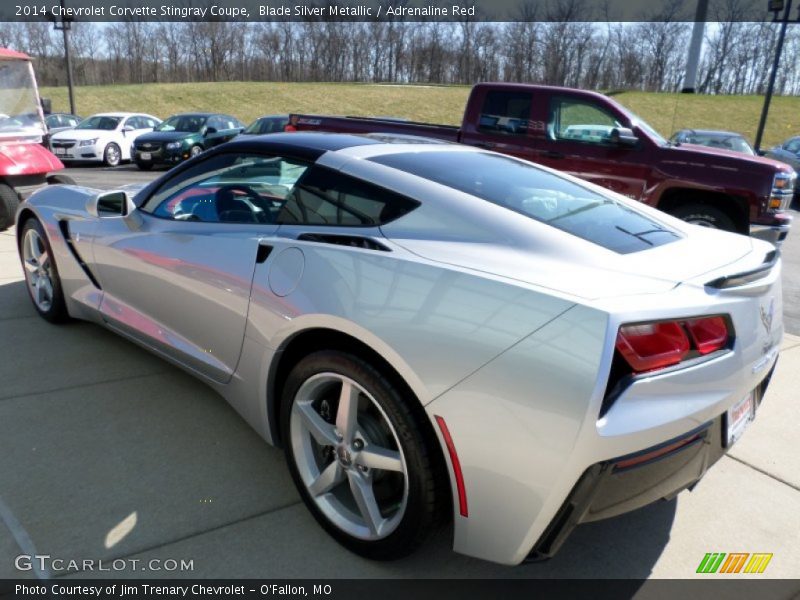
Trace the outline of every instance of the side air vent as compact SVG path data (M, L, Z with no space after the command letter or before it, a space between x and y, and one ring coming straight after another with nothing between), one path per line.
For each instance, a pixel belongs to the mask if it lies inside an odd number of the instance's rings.
M258 247L257 258L257 263L261 264L265 262L271 253L274 247L267 245L261 245Z
M300 235L296 238L301 241L307 241L335 245L354 247L363 249L390 252L389 248L374 239L366 237L333 234L311 233L305 233Z
M69 220L60 220L58 223L59 228L65 240L69 250L84 272L93 285L98 289L102 289L99 283L89 268L83 260L74 245L69 228Z

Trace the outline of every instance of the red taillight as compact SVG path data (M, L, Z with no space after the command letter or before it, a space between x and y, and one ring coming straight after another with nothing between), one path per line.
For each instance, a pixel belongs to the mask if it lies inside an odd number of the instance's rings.
M723 348L727 345L729 337L727 324L724 318L719 316L714 317L700 318L686 321L686 326L694 344L700 354L705 355L714 352Z
M690 343L685 331L678 322L661 322L621 326L616 341L616 347L636 373L662 368L680 363L690 351Z
M626 325L621 326L617 335L616 348L635 372L639 373L663 368L675 365L684 360L693 349L700 355L706 355L724 348L728 345L730 334L727 321L721 316L712 316L693 319Z

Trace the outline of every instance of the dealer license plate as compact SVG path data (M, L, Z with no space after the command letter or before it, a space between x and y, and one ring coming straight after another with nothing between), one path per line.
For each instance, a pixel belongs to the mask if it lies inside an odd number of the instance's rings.
M729 447L739 439L755 417L755 395L753 390L727 411L727 417L726 446Z
M143 160L147 161L151 160L152 156L152 154L148 152L141 152L140 155L140 159Z

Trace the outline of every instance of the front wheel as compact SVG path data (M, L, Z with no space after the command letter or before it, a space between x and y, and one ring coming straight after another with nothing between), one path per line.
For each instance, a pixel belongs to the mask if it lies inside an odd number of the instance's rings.
M438 519L440 504L446 494L439 488L444 477L434 477L435 455L433 444L425 433L423 411L412 409L414 400L392 385L386 375L355 355L332 351L323 351L307 356L293 368L284 387L281 407L283 436L286 456L292 476L304 502L318 522L341 544L356 553L371 559L388 560L409 554L425 539Z
M733 219L727 214L721 210L711 205L700 203L693 203L680 206L670 212L672 215L687 222L697 225L736 233L737 229Z
M106 165L111 167L115 167L119 165L121 161L121 151L118 145L114 143L111 143L106 146L103 156L103 161Z
M191 147L190 152L190 158L194 158L195 157L203 152L203 148L199 145L195 145Z
M0 182L0 231L7 229L13 225L16 211L20 201L20 197L15 190L6 184Z
M51 247L40 222L34 217L25 222L20 239L20 246L19 250L28 291L35 308L40 315L47 320L54 323L65 321L68 317L59 275Z

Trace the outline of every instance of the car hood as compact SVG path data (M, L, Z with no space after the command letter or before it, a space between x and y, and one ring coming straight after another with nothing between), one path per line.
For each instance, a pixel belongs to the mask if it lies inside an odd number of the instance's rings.
M177 131L170 131L158 132L152 131L137 137L137 143L146 142L168 142L189 139L200 138L200 133L193 133Z
M751 156L738 152L721 148L714 148L695 144L681 143L680 145L668 147L672 159L676 160L698 162L713 161L714 167L726 166L740 170L756 172L774 172L790 170L786 163L770 158L758 156Z
M564 233L563 243L546 244L536 248L522 248L493 244L415 239L394 239L390 233L385 232L387 238L422 258L550 289L582 299L598 299L626 295L663 293L681 284L709 275L734 263L753 253L753 240L745 236L685 224L683 237L673 242L639 252L620 254L583 241Z
M71 130L62 131L55 134L51 137L51 140L83 140L100 138L112 135L117 132L114 130L90 129L69 129Z

